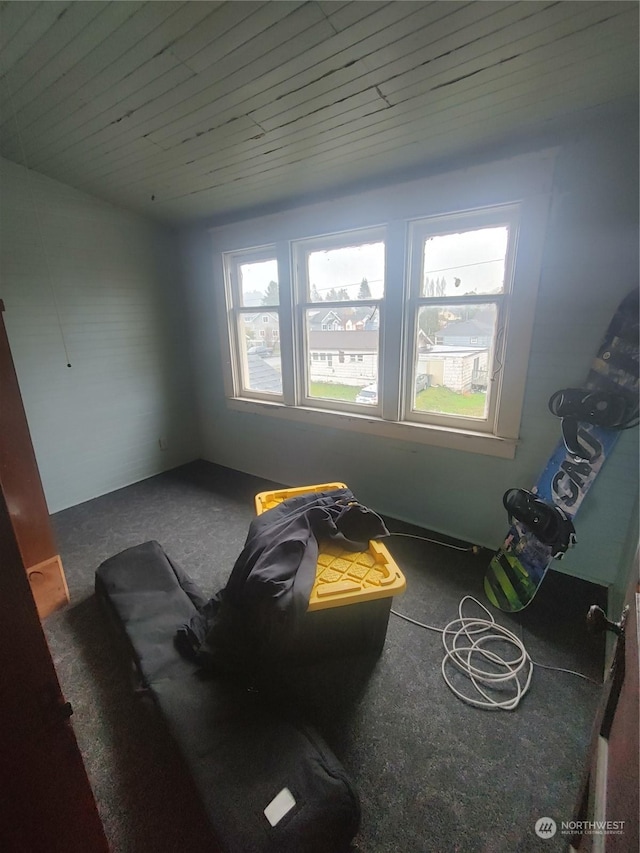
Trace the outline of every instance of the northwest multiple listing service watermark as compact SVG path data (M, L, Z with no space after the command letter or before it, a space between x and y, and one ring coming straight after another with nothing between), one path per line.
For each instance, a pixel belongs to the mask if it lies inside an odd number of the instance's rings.
M558 832L564 836L585 835L623 835L625 821L600 820L584 821L576 820L562 821L559 826L553 818L544 816L538 819L535 824L535 832L541 839L552 839Z

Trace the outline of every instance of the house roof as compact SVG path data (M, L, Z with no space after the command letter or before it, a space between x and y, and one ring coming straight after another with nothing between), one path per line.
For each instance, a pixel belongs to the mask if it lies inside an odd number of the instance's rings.
M251 387L257 390L268 391L275 393L282 393L282 378L280 372L272 367L261 357L255 354L247 354L247 362L249 375L249 379Z
M477 355L480 353L489 351L487 347L483 347L444 345L435 345L426 352L420 354L425 358L436 358L441 359L449 357L465 357L471 355Z
M242 317L243 316L246 322L253 323L257 321L260 318L265 315L269 316L274 322L278 322L278 316L275 312L267 310L263 310L261 311L248 313L243 313Z
M378 332L363 330L330 330L326 331L310 330L309 335L309 346L311 350L322 351L332 350L336 351L371 352L377 351L379 338Z
M455 321L448 324L436 332L436 337L491 337L494 329L494 324L480 321L475 318L467 321Z
M371 306L351 306L343 309L337 308L326 310L310 311L308 315L310 325L320 326L325 323L336 321L345 326L349 321L353 324L359 323L363 323L372 317L373 311Z
M318 325L318 326L327 322L340 321L340 317L338 313L332 309L328 310L321 309L316 311L309 311L308 316L309 323L313 325Z

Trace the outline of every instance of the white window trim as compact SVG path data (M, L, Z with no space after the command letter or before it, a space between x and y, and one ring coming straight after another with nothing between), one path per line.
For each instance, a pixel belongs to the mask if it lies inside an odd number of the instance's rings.
M335 428L403 441L504 458L514 458L518 440L496 436L491 434L403 421L389 421L366 414L361 415L344 412L283 405L275 402L252 400L245 398L231 397L226 402L230 409L255 415L270 416L297 423L311 424L320 428Z
M505 437L511 437L503 418L503 407L498 406L505 373L511 369L504 357L506 319L513 283L517 249L519 222L519 205L508 205L457 215L431 218L410 223L409 229L410 235L409 246L411 265L409 308L407 312L405 336L408 342L406 349L405 374L411 383L408 387L413 389L415 381L414 361L417 344L417 314L422 303L459 304L487 304L492 303L496 305L496 328L489 354L488 365L494 387L489 389L487 417L469 419L469 429ZM426 237L459 230L464 231L504 225L509 229L509 240L505 262L504 289L501 294L481 294L470 297L457 297L445 296L437 299L422 297L422 256L423 242ZM412 410L412 394L405 401L404 415L406 420L414 421L465 430L464 418Z
M549 149L503 161L340 199L228 225L211 230L215 259L214 282L225 282L222 253L242 251L247 256L246 246L267 246L278 257L280 305L288 305L293 317L291 241L316 238L328 221L345 232L387 226L386 259L398 251L398 235L403 235L403 255L409 220L511 204L520 205L520 232L517 246L516 273L517 298L509 300L509 318L505 333L504 361L509 367L502 380L501 402L510 401L500 407L500 435L473 430L388 419L371 415L293 405L296 398L296 371L307 366L293 364L293 330L286 321L280 330L283 376L283 399L253 394L251 399L235 395L229 317L224 287L217 287L225 392L229 409L281 418L300 423L351 430L394 439L513 459L517 447L547 219L549 210L556 150ZM394 369L393 359L387 352L387 365ZM380 382L394 381L381 375Z
M272 392L262 392L246 388L243 381L249 374L246 348L241 345L240 318L246 314L262 315L263 324L268 323L268 313L274 314L281 318L280 306L269 306L270 312L260 310L266 306L243 306L241 288L238 271L242 263L255 263L274 258L273 246L262 246L228 256L222 267L222 279L224 283L225 309L225 339L227 343L227 352L225 362L225 392L228 396L234 396L237 392L250 394L252 398L268 401L283 400L283 394ZM266 339L265 329L259 328L257 341Z
M293 320L300 362L304 367L297 376L297 397L300 407L305 410L318 409L356 413L361 412L362 406L309 396L307 392L309 385L308 364L304 354L310 351L307 339L306 311L315 310L318 305L328 306L330 311L343 307L368 307L372 309L377 306L380 315L380 306L385 299L353 300L342 300L338 303L324 303L312 302L310 296L311 283L307 279L306 259L308 251L318 251L323 249L335 249L360 244L386 241L386 228L372 228L368 229L354 229L337 234L315 236L304 240L291 241L291 261L294 273L294 294L295 302ZM370 413L380 414L380 403L376 406L367 407ZM326 353L326 362L331 368L334 353ZM379 348L377 357L381 362L382 356L380 349L381 333L379 333Z

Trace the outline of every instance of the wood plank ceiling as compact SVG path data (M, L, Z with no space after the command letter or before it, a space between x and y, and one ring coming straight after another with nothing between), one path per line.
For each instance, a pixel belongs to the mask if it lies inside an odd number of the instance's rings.
M638 104L638 4L634 2L456 2L322 2L170 2L54 2L2 2L0 8L0 155L110 201L166 221L239 215L244 209L276 204L374 180L392 172L437 161L575 119L585 111L604 106Z

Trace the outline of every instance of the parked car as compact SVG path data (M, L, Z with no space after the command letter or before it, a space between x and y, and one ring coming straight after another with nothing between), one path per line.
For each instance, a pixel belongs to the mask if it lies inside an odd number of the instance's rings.
M272 353L272 349L264 345L253 345L248 348L247 353L250 354L254 354L258 355L262 357L269 357Z
M431 374L417 374L415 382L415 392L417 393L430 387L431 383Z
M378 401L378 394L377 383L373 383L360 390L355 399L355 403L370 405L377 405ZM417 374L415 382L415 392L417 393L430 387L431 385L431 374Z
M354 402L369 405L377 405L378 399L377 383L373 383L362 388L356 397Z

